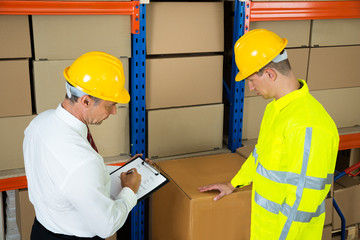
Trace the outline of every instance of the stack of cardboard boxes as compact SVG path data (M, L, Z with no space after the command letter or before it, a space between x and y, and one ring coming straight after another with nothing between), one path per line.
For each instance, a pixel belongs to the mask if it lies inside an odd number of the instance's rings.
M146 78L146 107L148 119L148 156L152 158L171 156L222 148L223 130L222 77L223 72L224 30L223 2L205 2L201 3L191 2L152 2L147 8L147 45Z
M79 56L90 51L104 51L121 59L124 68L127 90L129 83L129 59L131 55L131 43L130 16L121 15L81 16L0 16L0 35L5 37L0 40L1 53L0 68L2 75L0 79L2 85L1 89L0 130L0 170L24 169L22 150L22 144L25 128L36 115L48 109L55 109L65 97L65 79L62 71L73 62ZM129 130L129 104L119 105L116 116L110 116L102 125L90 127L98 148L101 155L113 161L118 161L128 157L130 151ZM26 190L20 190L17 194L18 223L22 239L29 239L30 230L34 216L32 206L29 202ZM33 45L33 57L31 53L31 41ZM31 92L31 86L33 90L33 98Z

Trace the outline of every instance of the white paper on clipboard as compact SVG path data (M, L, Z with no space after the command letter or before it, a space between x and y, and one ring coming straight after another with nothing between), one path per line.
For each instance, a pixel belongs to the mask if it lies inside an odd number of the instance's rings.
M143 159L139 157L120 167L118 166L112 166L108 165L107 167L110 174L111 180L111 196L114 200L116 198L122 189L121 184L120 175L122 172L126 172L132 168L136 168L138 173L141 175L141 184L137 193L136 194L138 201L140 201L164 185L168 182L168 179L154 168L143 160Z

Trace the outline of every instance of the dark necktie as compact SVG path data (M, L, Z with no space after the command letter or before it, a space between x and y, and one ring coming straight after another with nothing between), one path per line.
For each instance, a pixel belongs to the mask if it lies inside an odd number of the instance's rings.
M94 141L90 132L90 130L88 126L87 127L88 132L87 134L87 138L89 142L95 151L98 152L98 150Z

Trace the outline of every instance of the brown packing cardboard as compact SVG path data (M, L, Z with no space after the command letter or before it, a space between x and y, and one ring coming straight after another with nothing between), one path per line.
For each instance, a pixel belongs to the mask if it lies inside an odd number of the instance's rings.
M23 240L29 240L30 238L31 231L35 216L35 213L34 208L31 202L30 202L27 189L18 189L20 190L16 190L16 220L21 238ZM115 234L111 237L107 238L107 240L116 240L116 234Z
M223 56L216 56L191 57L175 58L147 59L146 66L146 109L164 108L182 106L218 103L222 103L222 94Z
M223 2L203 2L199 3L193 2L153 2L147 6L146 22L147 24L147 54L161 54L184 53L211 52L220 52L224 51L224 23Z
M0 91L0 117L6 117L27 115L31 115L32 113L31 92L30 87L29 64L28 60L0 60L0 82L1 86Z
M35 99L36 107L36 111L38 114L48 109L53 109L57 107L63 100L65 96L66 91L65 86L66 80L63 75L64 69L72 64L74 60L56 60L52 61L33 61L34 75ZM128 91L129 79L129 58L120 58L123 65L125 77L125 87ZM121 106L128 106L125 104Z
M152 195L152 214L151 218L152 226L152 240L200 240L225 239L229 240L234 239L241 240L250 239L250 230L251 186L247 186L236 190L233 194L229 195L218 201L213 201L213 199L218 193L214 192L200 193L197 188L204 185L220 182L228 182L234 176L244 163L245 159L238 154L235 153L223 154L189 158L159 162L160 168L168 175L171 181Z
M311 46L323 46L346 45L356 45L360 44L360 19L353 18L355 19L329 19L313 20L312 28L311 33Z
M1 15L0 18L0 58L31 58L31 45L30 40L29 21L27 15Z
M43 59L55 60L64 59L75 59L86 52L93 51L103 51L118 57L122 56L131 57L131 41L130 16L122 15L69 15L65 16L47 15L32 15L34 47L36 60Z
M242 156L247 159L253 151L255 147L254 145L247 145L249 146L244 146L237 149L236 152Z
M251 139L258 138L258 136L262 119L266 106L266 105L272 101L272 99L266 99L266 100L261 96L258 96L254 97L246 97L244 100L243 119L243 123L242 138L245 139Z
M360 187L359 180L355 180L351 181L348 179L345 187L335 182L334 189L334 198L346 220L346 226L349 226L360 223L360 213L358 210L360 207ZM333 216L333 230L341 229L341 220L339 216L335 210Z
M21 117L16 117L0 118L0 170L6 170L13 169L24 168L24 164L22 146L24 135L24 131L31 121L35 116L23 116Z
M360 86L355 88L351 88L335 89L325 90L313 91L309 92L322 104L329 114L332 117L338 128L360 125L360 108L356 107L351 107L355 104L360 102Z
M29 200L28 191L27 189L18 189L20 190L16 190L15 194L16 198L16 220L20 235L22 240L29 240L33 223L35 218L35 211L33 206Z
M322 240L332 240L332 226L330 225L326 225L328 226L324 226Z
M335 88L358 87L360 86L360 82L357 76L357 72L360 60L360 46L348 46L344 47L333 47L315 48L311 48L309 60L308 79L309 90L331 89Z
M125 154L129 155L130 151L129 132L129 107L122 107L117 109L117 115L110 115L108 119L104 120L101 125L89 125L90 130L92 134L94 141L98 149L101 156L106 157L116 156L118 155Z
M301 20L299 21L267 21L251 22L249 26L250 26L250 30L262 28L262 29L266 29L274 32L282 38L286 38L288 41L287 48L292 47L302 47L309 46L310 36L310 26L311 20Z
M209 105L186 107L168 109L154 110L148 111L148 147L149 157L160 157L176 155L211 150L218 148L222 148L223 128L223 104L212 104L214 105Z
M307 75L308 63L309 51L311 50L308 48L298 48L294 49L287 49L288 57L291 67L292 70L296 78L306 80ZM245 96L256 96L256 92L254 91L251 92L249 89L248 82L246 82L245 85Z
M328 225L332 223L333 213L333 198L326 198L325 201L325 220L324 225Z

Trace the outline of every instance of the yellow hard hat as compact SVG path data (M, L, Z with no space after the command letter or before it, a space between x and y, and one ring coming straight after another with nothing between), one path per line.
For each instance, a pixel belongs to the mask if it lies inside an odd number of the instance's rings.
M120 103L128 103L130 100L130 95L124 87L125 83L125 79L123 67L121 61L117 58L104 52L95 51L89 52L81 56L72 63L72 65L66 68L63 73L66 79L70 84L89 95L105 100Z
M235 79L236 81L240 81L244 79L258 71L265 66L275 58L284 49L287 44L287 39L282 39L276 34L268 30L262 29L257 29L250 31L237 40L234 47L235 61L239 71Z

